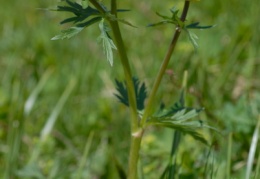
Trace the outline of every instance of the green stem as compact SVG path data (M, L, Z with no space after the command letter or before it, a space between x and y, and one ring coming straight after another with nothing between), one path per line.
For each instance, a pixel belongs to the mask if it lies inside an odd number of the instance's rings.
M132 77L129 64L124 46L120 31L119 26L117 21L110 21L111 28L112 28L117 45L122 64L125 72L126 82L127 87L128 91L129 102L131 109L132 116L131 125L131 141L129 158L128 171L127 179L136 179L137 177L137 170L139 155L140 148L141 146L141 142L144 130L139 127L137 115L137 110L136 103L134 86L133 84ZM116 0L111 0L111 13L117 16L116 11L117 7L116 6Z
M226 174L226 178L229 179L230 179L231 166L231 162L232 148L232 142L233 140L232 133L229 133L228 138L228 144L227 159Z
M143 137L144 129L140 129L139 131L133 134L132 132L131 140L131 144L129 157L128 174L128 179L136 179L137 177L137 169L138 165L139 153L141 145L142 137Z
M117 47L121 62L123 67L124 73L126 79L126 83L128 95L130 109L131 115L131 141L129 158L128 173L128 179L136 179L137 177L137 165L139 156L139 152L141 144L141 142L144 130L143 129L139 127L139 122L137 113L136 96L134 88L133 80L132 79L132 75L129 62L121 34L118 23L117 21L113 21L108 19L113 33L115 42ZM90 1L101 13L105 14L107 12L106 11L98 2L94 0L90 0ZM115 6L117 5L116 0L111 0L111 14L117 16L116 11L117 7Z
M124 70L124 74L126 79L126 83L128 95L129 104L131 113L131 132L136 132L138 129L138 119L137 110L136 97L133 80L132 79L132 75L130 66L128 58L126 52L124 43L122 38L120 29L118 23L118 21L110 21L110 23L113 33L114 37L117 47L121 62ZM112 0L111 3L111 7L115 14L112 14L116 16L116 0Z
M128 95L130 109L131 117L131 131L132 133L138 131L138 122L137 107L136 103L134 86L132 78L132 75L128 58L126 52L125 48L119 27L118 23L117 21L113 21L108 19L110 23L114 37L114 38L117 48L120 58L123 68L125 77ZM95 0L90 0L90 1L101 13L105 14L106 10ZM112 14L113 12L116 17L116 0L112 0L111 2Z
M168 50L158 73L154 84L152 88L151 93L149 96L149 97L144 114L141 120L141 126L144 126L147 119L151 113L152 109L156 94L161 82L163 75L164 75L171 57L176 45L181 32L181 28L178 26L177 26L171 42L169 46ZM185 2L180 20L183 22L185 21L189 7L190 3L190 1L185 1Z
M161 80L169 62L170 58L175 47L181 31L181 27L177 27L171 43L163 63L160 70L158 74L154 85L143 117L140 124L139 124L137 112L136 98L129 62L126 52L124 44L122 38L118 23L115 19L115 21L108 19L110 23L120 58L124 71L125 76L130 108L131 116L131 143L129 161L128 175L128 179L137 179L137 167L141 142L144 131L143 127L147 118L150 114L153 102L154 102L155 95L160 84ZM89 0L101 13L105 14L108 12L95 0ZM181 19L184 23L188 10L189 6L189 1L185 1L184 8L182 14ZM111 13L116 16L116 0L111 0Z

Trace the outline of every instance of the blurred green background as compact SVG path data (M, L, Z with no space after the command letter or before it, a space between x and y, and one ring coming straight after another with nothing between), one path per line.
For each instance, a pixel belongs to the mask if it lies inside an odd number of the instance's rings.
M118 178L118 169L126 170L129 144L129 115L126 107L119 103L115 96L114 79L124 80L121 65L116 52L113 67L106 61L101 44L96 41L100 33L97 23L69 40L51 41L50 39L68 26L60 26L59 22L71 15L42 9L55 7L59 4L56 0L34 1L9 0L1 2L0 11L1 19L0 26L0 178ZM166 73L156 101L171 104L178 100L184 70L188 71L188 84L187 105L195 107L204 107L205 111L199 116L200 120L218 129L221 133L206 129L200 131L213 145L208 147L194 140L188 136L184 136L178 154L179 178L224 178L227 173L233 178L244 178L253 133L259 120L260 102L260 55L259 48L260 42L259 1L232 0L227 2L219 0L192 3L187 19L190 23L200 21L202 25L216 25L213 29L200 31L193 31L198 37L199 50L195 52L185 33L182 34L168 68L170 73ZM120 25L134 75L146 83L149 91L171 39L174 27L169 25L147 29L146 25L161 20L154 12L170 15L169 9L174 6L181 7L183 1L119 1L119 8L131 9L130 13L121 13L121 17L129 21L139 28ZM172 130L151 127L146 133L143 140L140 165L145 178L159 178L168 163L172 137ZM257 160L260 154L258 145L252 175L256 174ZM230 163L230 171L226 171ZM103 3L109 5L109 0Z

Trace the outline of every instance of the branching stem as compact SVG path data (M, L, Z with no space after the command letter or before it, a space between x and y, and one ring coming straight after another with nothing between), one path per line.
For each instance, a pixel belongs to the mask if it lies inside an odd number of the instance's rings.
M137 179L137 170L139 154L143 133L144 133L145 123L151 112L155 97L157 91L169 62L181 32L181 28L177 26L173 37L165 57L162 64L159 72L157 76L153 87L143 116L140 123L138 118L137 111L136 98L133 81L132 80L132 75L129 62L124 45L118 23L117 21L110 20L108 19L110 23L114 38L118 51L120 58L124 71L125 76L129 102L130 109L131 115L131 144L129 158L128 175L128 179ZM190 2L185 0L183 11L180 19L184 22L186 18L189 7ZM108 12L95 0L89 0L101 13L105 14ZM111 0L111 14L117 16L116 11L117 9L116 4L117 6L116 0Z
M158 73L154 84L152 88L151 93L149 96L149 98L145 109L143 117L141 120L141 126L144 126L146 121L151 113L156 94L162 79L163 75L164 75L171 57L176 45L181 32L181 28L178 26L177 26L171 42L169 46L168 50ZM185 1L181 17L180 18L181 21L184 22L186 18L188 11L190 3L190 1Z

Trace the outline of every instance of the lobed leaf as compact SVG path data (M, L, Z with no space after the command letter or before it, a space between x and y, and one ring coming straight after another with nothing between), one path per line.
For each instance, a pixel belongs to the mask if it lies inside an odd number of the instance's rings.
M178 26L183 27L184 23L182 22L178 16L178 14L179 10L174 7L170 9L170 10L172 14L172 16L166 16L161 14L157 12L155 13L160 17L162 18L165 19L157 23L151 24L148 25L148 27L156 26L165 24L169 23L174 24Z
M194 118L192 117L196 117L199 114L201 110L194 109L190 110L187 109L189 108L185 108L184 106L184 108L177 111L173 114L168 113L167 115L159 116L152 116L150 119L151 122L162 121L172 121L176 123L182 123L188 121L188 120Z
M112 49L117 49L111 38L109 37L108 33L109 29L104 22L104 19L102 19L99 24L99 29L100 27L101 34L98 38L98 40L102 42L104 52L106 55L106 57L112 67L113 65L113 53Z
M196 36L197 35L193 33L186 29L186 31L188 35L188 37L193 46L196 51L198 47L197 39L199 38Z
M147 120L147 125L152 125L161 126L174 129L183 133L186 133L190 135L195 139L200 141L205 144L207 144L207 143L206 139L197 132L195 131L199 128L204 127L201 121L195 120L197 121L192 121L191 119L195 117L200 113L202 109L196 109L188 107L185 107L184 91L182 91L181 94L179 101L175 103L174 104L170 109L165 111L165 110L161 113L160 113L155 116L150 117L148 121ZM164 107L163 105L162 110Z
M81 22L88 18L89 17L94 15L97 16L101 16L100 12L97 10L87 5L87 1L82 1L82 5L79 4L75 2L72 2L68 0L66 0L67 5L57 7L57 11L61 11L73 13L75 16L66 19L59 23L61 23L62 24L70 22L75 22L73 23Z
M166 24L172 23L173 22L168 20L164 20L162 21L161 21L157 23L152 24L148 24L148 27L152 27Z
M150 121L146 124L150 125L161 126L174 129L179 131L183 133L189 134L191 136L195 139L207 145L209 145L208 144L207 140L199 133L195 131L202 126L200 126L188 123L177 123L173 121L160 121L152 122Z
M120 102L127 106L129 106L128 97L128 95L126 87L124 83L117 80L115 80L116 84L116 90L117 90L119 94L115 94L115 95L119 100Z
M214 27L214 25L201 26L200 27L199 22L195 22L195 23L190 24L186 26L185 27L185 28L190 29L206 29Z
M87 27L97 22L98 22L103 18L101 17L95 17L90 20L82 23L77 24L77 27Z
M107 13L106 16L109 20L113 21L117 21L126 25L128 25L132 27L136 27L135 28L137 27L135 26L129 22L124 19L120 19L116 17L116 16L109 13ZM128 11L126 10L122 10L121 12Z
M185 121L194 117L198 115L199 113L198 111L194 109L186 113L185 114L186 110L186 109L183 110L179 112L182 112L182 115L180 115L176 116L176 114L170 118L173 119L183 121Z
M65 1L70 5L70 6L75 8L78 9L82 8L83 7L79 4L75 2L72 2L68 0Z
M83 27L71 27L67 29L62 31L61 30L61 34L57 35L50 39L53 40L57 40L62 39L60 40L67 39L68 39L74 36L83 30Z
M145 100L147 97L147 92L146 88L145 83L140 84L140 82L137 78L133 78L134 87L136 96L137 108L140 112L141 111L143 110L145 106L144 105ZM129 106L128 95L127 91L126 84L117 80L115 80L116 82L116 90L117 90L119 94L115 94L115 95L119 100L122 103L127 106Z

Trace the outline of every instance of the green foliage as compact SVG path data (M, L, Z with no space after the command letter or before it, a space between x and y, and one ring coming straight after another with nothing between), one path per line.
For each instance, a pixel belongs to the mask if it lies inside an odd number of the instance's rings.
M200 29L201 30L210 28L215 27L213 25L205 26L201 26L200 27L199 22L196 22L185 26L186 29Z
M179 100L173 104L173 105L168 108L170 109L164 109L166 108L164 104L161 105L160 109L156 114L156 116L161 117L168 117L174 115L176 115L177 116L175 117L179 119L180 116L185 113L185 111L189 112L192 111L196 111L198 113L204 109L200 108L202 109L195 109L190 107L186 107L185 104L184 94L184 90L182 90L180 96ZM179 114L177 115L175 114Z
M60 22L60 24L70 23L72 22L76 25L74 26L69 28L61 31L61 34L55 36L50 40L57 40L68 39L76 35L84 29L84 28L89 26L95 23L99 22L99 26L101 33L101 34L98 38L98 39L102 44L103 50L106 56L106 58L109 62L112 67L113 65L113 53L112 49L117 49L114 43L110 37L108 33L109 30L108 26L104 23L104 18L108 18L110 20L116 20L130 26L135 27L130 23L127 21L123 19L119 19L112 15L107 10L106 14L104 14L95 9L88 5L88 1L82 1L81 5L76 2L73 2L69 0L65 0L67 5L57 7L56 11L67 12L73 13L75 16L66 19ZM125 12L129 10L122 9L118 9L117 12ZM91 17L94 17L89 20L86 20ZM104 6L101 7L105 8Z
M76 2L71 2L70 0L66 0L67 5L61 6L57 6L57 9L55 9L56 11L67 12L73 13L75 16L68 18L67 18L60 22L60 24L63 24L72 22L74 23L76 27L81 27L81 28L89 26L93 24L94 23L101 21L101 19L107 16L108 17L112 18L115 16L112 16L107 10L107 14L103 14L101 13L96 9L95 9L88 5L88 3L86 4L87 1L82 1L82 5L81 5ZM126 12L129 10L122 9L118 9L117 12ZM120 20L123 22L129 25L131 24L126 22L126 21ZM89 20L86 20L91 17L93 17ZM116 20L116 18L112 19L115 20Z
M140 82L137 78L133 77L133 80L136 97L137 104L137 108L140 112L141 111L143 110L145 106L144 107L145 100L147 97L147 90L145 84L145 83L140 84ZM127 92L126 84L117 80L115 80L116 84L116 89L118 93L119 94L115 94L115 95L119 100L122 103L127 106L129 106L129 104Z
M163 20L159 22L154 24L150 24L148 25L149 27L161 25L170 23L180 27L182 28L184 24L180 19L178 16L178 14L179 10L174 7L171 9L170 10L171 14L172 12L172 16L167 16L159 14L161 13L156 12L157 15L164 19L165 20Z
M203 128L203 124L202 121L195 121L191 119L195 117L203 110L201 109L196 109L184 106L185 102L184 101L184 92L182 92L181 95L180 100L173 105L169 110L165 109L161 109L161 111L154 116L151 117L148 121L147 125L152 125L165 127L169 128L174 129L181 132L181 133L185 133L190 135L197 140L198 140L205 144L208 144L207 140L200 134L195 131L199 128Z
M185 25L185 23L181 21L178 15L179 10L174 7L171 9L170 9L172 16L168 17L170 16L161 15L160 13L156 12L156 14L162 18L163 18L163 20L157 23L147 25L149 26L147 27L151 27L166 24L173 24L178 27L178 28L183 29L187 32L189 39L193 46L195 50L199 47L198 46L197 39L198 39L197 35L189 31L188 29L201 29L199 30L211 28L214 26L212 25L205 26L201 26L200 27L199 22L192 23L188 25Z
M72 2L68 0L66 0L67 6L58 6L56 10L56 11L69 12L74 14L76 16L68 18L60 22L60 24L64 24L66 23L73 22L78 27L84 27L88 26L94 22L96 22L99 20L93 20L101 16L100 12L97 10L89 6L84 5L84 7L81 5L75 2ZM95 16L92 19L86 22L83 22L87 19L92 16ZM95 17L96 15L98 17Z
M62 31L61 34L57 35L50 39L53 40L59 40L68 39L76 35L83 30L83 27L69 27L71 28Z
M68 0L66 0L68 6L59 6L57 7L57 11L70 12L74 14L76 16L64 20L60 22L62 24L70 22L78 23L83 21L89 17L95 15L100 15L100 12L98 10L94 9L89 6L84 7L81 5L75 2L72 2Z
M107 60L108 60L111 66L113 66L113 53L112 49L117 49L114 43L113 42L113 41L108 34L109 29L110 30L106 24L105 25L104 20L103 18L99 24L99 26L101 33L101 34L98 38L98 40L102 43L104 52L106 55Z
M60 27L54 25L63 15L47 11L36 10L37 7L50 7L56 5L56 1L31 1L25 4L22 0L14 1L3 1L0 11L5 20L0 22L0 49L1 53L0 68L0 178L75 178L82 166L81 178L99 178L118 179L116 166L126 171L128 157L130 125L126 120L130 116L121 105L111 100L114 87L108 76L112 79L123 76L122 70L118 68L108 68L107 63L99 63L103 56L95 42L100 31L96 28L89 28L81 34L81 38L75 38L70 41L49 41L50 37L57 33ZM259 67L259 20L257 14L260 1L245 1L239 0L232 4L232 9L226 1L217 0L192 3L192 10L186 23L199 21L205 23L215 23L219 25L209 31L196 31L199 41L200 50L194 54L189 42L182 39L178 42L174 57L168 68L173 71L173 75L165 74L158 95L158 101L164 101L167 108L162 109L165 113L171 109L172 99L178 99L180 75L185 69L189 71L186 106L205 106L205 110L199 115L199 120L209 124L219 129L224 136L203 128L203 136L213 142L210 149L193 140L189 135L182 136L176 157L177 177L182 178L225 178L227 162L230 158L231 164L229 173L231 178L245 178L246 166L250 147L259 111L260 72ZM173 28L164 28L160 26L152 29L142 28L135 29L123 26L124 31L123 36L135 74L141 81L145 80L149 90L153 82L152 78L158 70ZM153 179L158 179L168 164L172 140L172 131L161 127L155 128L151 127L145 134L141 151L140 169L146 178ZM172 2L152 1L118 1L118 7L124 7L133 9L131 14L118 13L118 18L127 19L138 26L156 21L153 10L164 13L166 8L172 6ZM43 127L69 82L71 78L76 78L78 82L61 110L46 142L42 147L41 153L33 167L21 170L31 157L33 152L36 148ZM260 165L259 144L259 138L251 172L251 177L259 178ZM227 156L227 132L233 132L232 148L229 158ZM87 144L91 131L95 132L85 163L83 164ZM25 105L30 96L33 96L33 105L25 116ZM84 23L98 16L93 15L80 22L71 21L73 27L80 23ZM50 76L41 84L48 69L54 69ZM195 121L200 132L200 122ZM13 15L14 11L18 14L24 15ZM102 1L107 5L109 1ZM93 8L89 2L88 6Z
M250 134L252 130L252 129L255 125L255 122L254 117L252 114L252 110L248 104L245 96L244 96L240 98L235 105L231 103L227 103L222 106L224 107L220 109L217 113L217 114L225 125L226 126L226 130L233 132L244 134Z
M57 35L56 36L52 38L52 40L56 40L70 38L76 35L84 29L84 27L87 27L95 23L100 21L102 18L102 17L98 10L94 9L89 6L84 5L84 7L81 5L75 2L72 2L68 0L66 0L67 6L66 5L57 7L56 11L67 12L73 13L76 16L68 18L60 22L60 24L63 24L72 22L76 25L74 26L62 31L61 34ZM85 21L90 17L93 16L95 16L89 20Z
M44 176L37 165L33 164L35 165L26 166L24 169L17 172L17 176L21 177L22 178L33 178L42 179L46 178Z
M186 31L188 35L188 37L193 46L195 50L198 48L198 43L197 42L198 38L197 35L192 32L191 32L187 30Z
M88 7L89 5L89 4L88 0L82 0L81 2L82 6L84 9Z
M214 27L213 25L205 26L201 26L200 27L199 22L196 22L185 26L185 28L184 28L188 35L189 39L193 46L195 50L198 48L198 44L197 42L198 38L197 35L192 32L191 32L187 29L197 29L201 30L210 28Z

